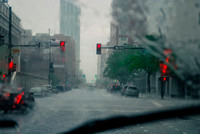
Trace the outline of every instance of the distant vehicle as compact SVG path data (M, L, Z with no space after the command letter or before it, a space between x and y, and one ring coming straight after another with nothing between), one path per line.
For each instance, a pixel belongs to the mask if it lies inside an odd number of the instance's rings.
M65 92L66 91L65 87L61 85L57 85L56 88L58 92Z
M110 92L113 93L119 93L121 90L121 86L116 84L117 85L112 85L111 90Z
M72 88L70 84L66 84L65 87L67 91L73 90L72 89Z
M58 92L56 86L52 86L52 93L56 93L57 95Z
M7 87L9 88L4 88L1 90L0 97L0 110L4 111L6 113L9 111L20 110L18 111L25 112L28 108L32 109L35 103L35 100L33 96L23 88L13 88Z
M122 94L127 97L128 96L132 96L139 97L139 89L135 86L124 86L124 88L122 90Z
M93 83L88 83L87 85L87 89L92 90L94 89Z
M48 94L52 93L52 89L53 89L51 85L44 85L43 84L42 89L48 93L46 94Z
M31 88L29 92L34 96L39 96L40 97L47 96L47 90L45 88L39 87L35 87Z

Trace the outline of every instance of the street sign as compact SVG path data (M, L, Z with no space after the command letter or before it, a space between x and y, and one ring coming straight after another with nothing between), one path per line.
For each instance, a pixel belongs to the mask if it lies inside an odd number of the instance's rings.
M59 64L61 65L57 64L53 64L53 68L65 68L65 65L63 64Z
M13 49L13 51L12 49L13 53L19 53L20 51L20 49Z
M114 46L114 50L125 50L126 49L125 46Z

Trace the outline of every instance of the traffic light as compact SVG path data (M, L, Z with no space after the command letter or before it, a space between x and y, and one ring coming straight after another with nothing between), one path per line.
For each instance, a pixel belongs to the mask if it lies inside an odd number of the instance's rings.
M60 41L60 47L63 52L65 51L65 41Z
M2 83L6 82L6 74L3 74L1 77L0 82L4 82Z
M16 71L16 64L12 63L14 62L12 60L9 64L9 65L8 69L12 72Z
M13 67L13 62L12 60L9 64L9 69L12 69Z
M97 78L97 75L95 75L95 78Z
M85 78L85 75L83 75L83 78Z
M96 54L99 54L100 56L101 52L101 44L99 43L97 43L96 48Z

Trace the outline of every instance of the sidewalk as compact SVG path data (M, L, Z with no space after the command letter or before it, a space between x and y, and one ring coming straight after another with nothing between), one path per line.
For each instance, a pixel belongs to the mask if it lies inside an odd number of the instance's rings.
M176 98L166 97L165 95L164 99L160 99L162 98L158 95L152 94L140 94L139 98L145 99L154 104L156 107L161 108L174 107L178 106L179 107L186 105L196 104L200 104L200 99L184 98ZM186 120L195 120L200 121L200 115L194 115L196 116L192 116L182 117Z
M140 93L139 97L141 98L148 99L162 100L166 100L171 101L171 100L184 101L199 102L200 102L200 99L194 99L190 97L185 98L181 98L175 97L164 96L164 99L161 99L161 96L157 94L144 94Z

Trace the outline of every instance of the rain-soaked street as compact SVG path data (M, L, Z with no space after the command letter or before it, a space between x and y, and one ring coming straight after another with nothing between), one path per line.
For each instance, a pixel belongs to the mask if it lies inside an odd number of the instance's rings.
M14 119L19 123L19 127L20 133L25 134L36 134L53 133L57 133L69 130L89 120L101 118L100 119L117 115L121 115L136 114L142 112L164 108L173 105L177 105L184 104L192 102L187 100L188 101L173 99L169 99L161 100L158 98L146 98L140 94L140 98L125 97L118 95L114 95L109 93L103 89L74 89L68 92L56 94L45 98L36 98L36 104L34 110L33 110L26 114L12 113L5 115L1 114L1 118L8 119ZM127 133L125 134L134 133L147 133L151 134L156 133L161 133L194 134L198 134L200 131L199 125L200 125L200 117L192 117L185 119L177 119L165 121L161 121L149 124L138 124L138 125L117 130L112 130L103 133ZM8 132L8 129L3 132ZM16 132L14 129L12 132Z

